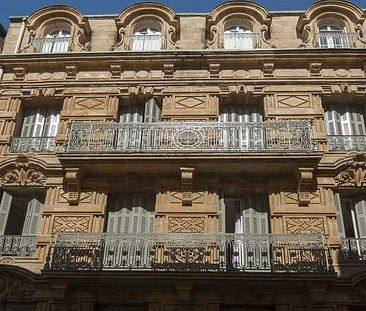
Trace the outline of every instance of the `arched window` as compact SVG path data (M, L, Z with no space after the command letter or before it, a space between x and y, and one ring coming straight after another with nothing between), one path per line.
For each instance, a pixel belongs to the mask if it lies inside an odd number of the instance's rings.
M67 30L57 30L47 34L46 35L41 49L42 53L63 53L68 52L69 48L70 36L70 32Z
M224 49L253 49L254 47L254 39L252 30L247 27L243 26L237 26L237 25L229 28L224 32L223 37L223 41Z
M339 25L330 24L326 24L319 27L318 42L320 48L345 48L349 47L349 42L346 31L345 27L337 26Z
M163 38L162 33L159 29L151 27L146 27L144 28L137 30L139 31L134 32L132 40L132 50L135 51L152 51L161 50L162 48L163 42Z

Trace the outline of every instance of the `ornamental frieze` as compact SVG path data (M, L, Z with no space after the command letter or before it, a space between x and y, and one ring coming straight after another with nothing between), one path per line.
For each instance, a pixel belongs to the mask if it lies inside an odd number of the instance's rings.
M366 176L366 154L355 153L352 157L350 161L349 161L343 166L343 170L338 173L334 178L334 180L337 186L342 188L363 187L366 182L365 178Z
M44 186L46 182L47 178L43 172L37 165L32 162L32 158L36 155L22 155L17 157L16 161L8 166L6 168L0 178L0 182L1 186L5 187L14 186Z

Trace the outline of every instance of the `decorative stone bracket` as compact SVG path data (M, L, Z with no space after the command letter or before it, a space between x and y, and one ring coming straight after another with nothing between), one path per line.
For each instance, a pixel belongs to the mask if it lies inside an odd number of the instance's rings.
M192 206L192 202L193 198L192 189L193 182L194 168L186 168L182 167L181 169L180 167L181 173L181 178L182 198L182 205L188 207L188 206Z
M299 205L306 206L310 204L310 194L313 184L314 177L313 174L314 169L312 168L299 168L298 171L298 199Z
M81 176L79 168L66 168L65 171L65 182L67 186L68 196L68 200L69 204L77 204L79 203L80 195L80 182Z

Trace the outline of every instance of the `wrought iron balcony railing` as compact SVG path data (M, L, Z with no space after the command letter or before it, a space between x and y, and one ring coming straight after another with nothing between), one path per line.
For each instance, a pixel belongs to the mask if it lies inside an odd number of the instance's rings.
M322 236L318 235L268 235L248 236L239 234L111 234L63 233L58 235L45 265L45 270L58 271L90 271L113 270L175 271L218 272L285 272L289 273L304 272L328 272L327 255Z
M69 52L71 39L70 37L57 37L55 38L33 38L31 41L31 45L34 49L33 52L38 53L64 53Z
M11 152L17 153L32 152L53 152L55 148L55 137L20 137L18 138L13 138L11 144Z
M328 135L328 144L329 150L334 151L365 151L366 149L366 136L360 135L337 135L339 136L332 135Z
M341 247L340 252L342 261L347 262L366 262L366 238L343 238Z
M235 32L231 33L222 33L220 36L220 40L221 40L220 44L223 49L248 50L253 49L262 47L261 46L261 34L259 33L253 33L249 32L245 33L240 33Z
M137 35L133 35L127 36L124 37L126 49L134 51L153 51L164 50L165 48L165 40L163 35L146 35L141 34Z
M307 121L282 121L278 122L239 123L195 122L183 122L179 123L167 122L159 123L113 124L91 123L71 123L67 140L66 153L126 153L143 152L150 153L169 152L173 153L182 152L200 152L204 151L211 152L310 152L314 150L312 135L312 124Z
M37 237L33 236L8 235L6 236L0 236L0 256L11 256L28 257L33 255L36 249L37 241Z
M358 37L358 33L349 33L338 31L321 31L315 35L315 47L322 48L346 48L353 47Z

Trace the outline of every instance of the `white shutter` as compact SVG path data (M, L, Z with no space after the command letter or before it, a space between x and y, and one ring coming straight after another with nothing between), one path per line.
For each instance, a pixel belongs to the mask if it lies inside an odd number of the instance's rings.
M120 111L120 123L142 123L143 121L143 110L145 108L141 105L122 105Z
M144 121L144 122L149 123L156 122L160 122L161 120L161 110L159 106L154 98L150 98L145 104Z
M248 235L255 234L268 234L269 230L268 221L268 204L266 199L263 194L261 195L246 195L242 200L242 211L243 219L242 223L243 227L243 233Z
M342 207L339 193L334 193L334 199L337 210L337 222L338 232L341 237L345 237L345 230L343 216L342 211Z
M224 191L221 190L219 196L218 214L219 224L219 231L220 233L224 233L226 232L225 219L225 204L224 195Z
M37 109L37 111L35 115L34 122L33 131L31 137L41 137L43 132L45 120L45 111L41 109Z
M21 137L32 137L33 130L36 113L29 110L25 112L25 117L24 115L23 121L21 133Z
M6 227L8 217L11 206L12 200L12 195L5 191L3 191L0 206L0 235L4 235Z
M113 233L152 233L154 229L155 209L155 199L153 195L135 194L128 194L124 195L112 196L109 206L108 220L107 231Z
M56 108L51 108L53 109L50 109L46 117L45 125L44 128L42 136L45 137L54 137L56 136L59 122L59 115Z
M42 203L36 198L32 198L28 203L25 219L23 227L22 235L25 236L34 236L38 234L39 226L41 219Z
M357 222L358 230L358 234L360 238L365 238L366 236L366 201L364 200L359 200L355 205L356 218Z

